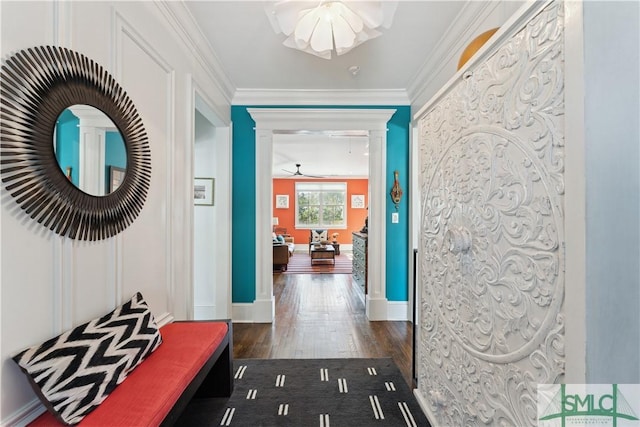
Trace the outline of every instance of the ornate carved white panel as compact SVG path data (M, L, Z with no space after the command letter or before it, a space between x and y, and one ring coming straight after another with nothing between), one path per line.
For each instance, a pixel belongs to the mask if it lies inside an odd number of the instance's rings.
M435 424L445 426L532 426L536 424L536 387L538 383L553 383L561 380L564 372L564 230L563 202L564 186L564 136L563 8L561 3L553 3L534 16L520 31L493 48L485 61L477 65L470 76L460 81L419 119L422 203L420 257L420 342L418 350L418 394Z

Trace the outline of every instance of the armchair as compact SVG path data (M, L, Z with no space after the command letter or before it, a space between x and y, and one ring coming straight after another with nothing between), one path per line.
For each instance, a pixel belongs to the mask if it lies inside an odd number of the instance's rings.
M320 242L324 241L328 241L328 230L326 229L315 229L317 230L312 229L311 231L310 229L309 244L309 252L310 254L312 245L316 244L320 244Z
M275 272L275 270L286 271L288 267L289 257L289 247L285 244L273 244L273 268Z

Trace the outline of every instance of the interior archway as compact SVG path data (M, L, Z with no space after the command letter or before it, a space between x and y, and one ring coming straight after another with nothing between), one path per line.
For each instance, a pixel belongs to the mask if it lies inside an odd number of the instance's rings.
M387 320L386 284L384 280L386 244L385 239L385 184L387 123L396 110L392 109L322 109L270 108L250 108L247 110L256 124L256 258L256 297L253 307L253 318L255 322L272 322L275 314L275 301L273 295L271 235L272 192L271 177L271 165L274 131L282 131L365 130L369 132L370 147L369 164L369 185L371 193L369 204L369 256L368 271L369 283L366 298L366 315L371 320Z

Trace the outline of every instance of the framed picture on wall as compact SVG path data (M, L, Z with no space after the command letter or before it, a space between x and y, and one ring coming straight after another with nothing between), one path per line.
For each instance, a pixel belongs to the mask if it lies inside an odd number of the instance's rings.
M199 205L214 206L214 178L194 178L194 204Z
M117 190L124 180L126 169L113 166L109 166L109 187L108 192L111 193ZM71 179L71 169L69 166L68 171L68 178Z
M356 209L363 209L365 206L365 196L363 195L352 195L351 198L351 208Z
M276 195L276 208L281 209L285 209L289 208L289 195Z

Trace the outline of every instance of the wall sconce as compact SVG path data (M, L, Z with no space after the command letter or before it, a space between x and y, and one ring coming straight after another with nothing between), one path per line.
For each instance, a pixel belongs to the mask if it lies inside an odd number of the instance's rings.
M398 210L399 206L403 193L403 192L400 186L399 179L399 173L396 169L394 172L394 184L390 192L391 198L395 206L396 211Z
M275 231L276 226L280 225L279 224L279 218L277 217L272 217L272 231Z

